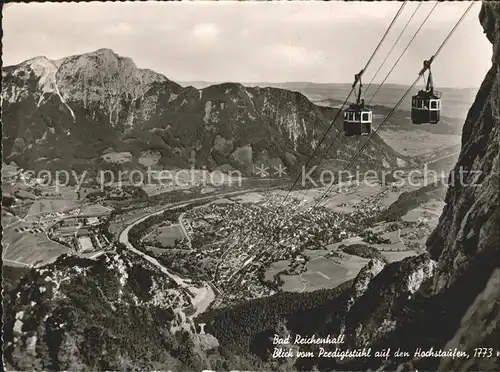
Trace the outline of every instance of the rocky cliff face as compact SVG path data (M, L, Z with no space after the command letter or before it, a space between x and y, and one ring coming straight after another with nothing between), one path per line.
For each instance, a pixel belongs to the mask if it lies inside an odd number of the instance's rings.
M462 148L459 159L450 176L459 179L460 171L465 175L463 184L457 182L449 188L446 198L446 207L434 232L427 242L428 249L433 259L438 261L437 273L434 275L431 290L433 296L445 295L452 292L463 297L463 301L456 301L460 304L461 316L459 327L451 332L446 348L456 347L473 355L476 347L492 347L499 351L500 317L499 306L500 296L500 233L499 183L500 173L499 148L500 144L500 1L483 2L479 17L485 33L493 45L492 66L486 77L468 114L462 133ZM439 366L439 371L456 370L498 370L500 366L500 358L496 354L491 358L475 358L471 360L443 359Z
M188 166L193 163L198 166L233 168L250 172L253 164L284 165L290 167L300 164L310 154L337 111L316 106L300 93L274 88L245 87L240 84L228 83L210 86L200 90L190 87L185 88L150 70L138 69L130 58L121 57L106 49L53 61L41 56L2 70L3 152L6 161L14 160L25 168L51 168L96 162L104 152L131 152L136 159L144 151L152 150L160 152L162 165ZM359 164L378 168L398 165L398 155L376 135L370 145L359 159ZM343 162L355 153L365 138L353 138L344 142L342 134L334 130L324 144L334 143L328 157Z
M492 66L479 90L475 101L469 112L463 128L462 139L462 149L457 163L450 175L450 179L453 183L446 196L446 206L438 225L427 244L432 257L440 262L441 273L436 276L435 290L438 292L451 286L456 279L478 255L488 254L488 250L498 247L498 222L499 150L500 136L499 131L500 109L500 77L499 73L500 59L500 6L498 2L490 2L483 5L480 15L480 20L488 38L493 44ZM443 269L453 267L453 271Z
M155 267L123 251L121 254L107 253L95 260L61 256L55 263L39 269L31 269L15 289L3 298L4 314L4 362L8 370L77 370L82 371L136 369L163 369L165 365L178 370L189 370L195 367L182 363L183 357L173 357L179 344L174 335L181 336L184 330L191 332L192 326L181 317L177 307L183 302L182 293L176 289L176 284L166 277ZM192 345L179 346L187 353Z

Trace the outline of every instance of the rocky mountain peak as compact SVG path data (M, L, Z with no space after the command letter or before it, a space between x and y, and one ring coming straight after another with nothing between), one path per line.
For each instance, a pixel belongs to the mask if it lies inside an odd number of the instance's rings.
M57 82L64 99L71 101L83 101L85 107L93 103L104 102L113 107L117 104L117 100L122 97L138 98L144 94L145 87L142 77L146 75L148 83L155 81L151 73L146 73L138 69L132 59L120 57L109 49L100 49L93 52L71 57L64 59L57 72ZM165 82L166 78L160 79L156 79ZM160 76L158 73L155 77Z
M32 69L38 77L42 77L41 76L48 71L58 70L56 64L51 60L44 56L38 56L21 63L21 66Z
M101 48L93 52L88 53L88 54L101 55L105 57L106 58L118 58L118 56L112 49L108 48Z

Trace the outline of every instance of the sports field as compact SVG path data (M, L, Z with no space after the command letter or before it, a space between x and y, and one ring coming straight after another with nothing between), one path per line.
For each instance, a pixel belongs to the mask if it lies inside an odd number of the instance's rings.
M181 239L185 237L185 235L183 231L179 225L172 225L158 228L154 230L154 231L151 235L147 236L146 241L151 242L158 245L162 247L174 247L176 239Z
M242 203L255 203L267 200L267 198L271 195L268 195L264 196L263 194L254 192L252 192L232 198Z
M444 208L445 204L442 200L433 199L410 211L404 216L402 218L404 221L415 222L424 220L431 225L435 226Z
M155 152L143 152L138 160L139 163L147 167L152 166L157 164L161 158L161 154L159 152L153 151Z
M107 215L111 213L112 209L101 205L95 204L93 205L87 205L82 207L80 214L85 215L97 215L95 216Z

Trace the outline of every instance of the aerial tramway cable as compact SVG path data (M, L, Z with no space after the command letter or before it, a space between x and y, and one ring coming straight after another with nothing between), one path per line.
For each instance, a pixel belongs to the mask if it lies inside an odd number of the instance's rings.
M386 62L390 55L391 55L402 36L408 27L410 23L421 6L423 2L419 2L419 3L407 21L404 27L401 31L398 37L389 51L385 58L382 62L369 83L364 92L364 95L366 95L374 80Z
M378 126L374 132L372 132L368 139L358 151L348 164L344 169L344 171L349 169L349 168L357 159L361 154L368 144L373 137L379 130L390 118L408 95L417 83L424 75L425 72L430 68L431 64L437 57L465 17L475 4L473 1L468 7L444 40L439 47L435 53L428 61L425 61L424 66L412 84L382 122ZM320 205L324 198L331 189L333 185L333 181L323 195L322 195L314 206L313 209L318 207Z
M379 85L374 93L370 99L368 103L368 105L372 102L375 97L390 75L396 67L401 59L404 55L422 28L430 17L433 12L439 3L440 2L436 2L428 14L414 34L393 65L382 81Z
M385 77L381 84L380 84L368 103L368 105L369 105L387 79L399 62L411 44L418 34L429 18L439 3L437 1L433 7L414 34L413 36L406 46ZM333 144L331 143L325 153L329 153L328 152ZM422 4L421 2L419 5ZM366 89L365 92L366 94Z
M345 100L332 121L329 127L323 135L320 140L316 145L312 153L308 158L304 166L306 168L310 163L312 159L330 131L334 126L337 130L335 123L343 111L344 107L347 103L355 88L355 84L354 83ZM407 4L407 0L403 2L403 3L396 14L376 47L365 66L357 76L359 76L359 80L366 70L368 68L374 57L380 48L383 42L399 17L402 11ZM282 201L282 206L296 185L300 178L300 174L299 174L292 185L290 189L287 193L285 197Z
M403 34L406 30L420 7L423 3L419 3L407 21L405 25L384 60L377 71L374 75L367 88L365 89L364 94L367 92L373 82L373 81L393 51ZM329 152L334 142L332 141L325 152L320 161L320 164L324 158ZM436 7L437 3L431 11L431 14L435 7ZM419 30L424 25L422 24ZM399 63L400 57L397 62ZM428 16L424 22L427 20ZM380 45L382 43L379 43L379 47ZM344 103L342 107L346 104ZM308 191L306 191L307 196ZM413 37L412 41L415 38Z

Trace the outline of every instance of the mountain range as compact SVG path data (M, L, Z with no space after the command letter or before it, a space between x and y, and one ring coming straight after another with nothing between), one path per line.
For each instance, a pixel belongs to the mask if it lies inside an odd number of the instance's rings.
M251 175L254 164L276 165L281 164L294 169L310 155L336 114L336 109L315 105L301 93L277 88L246 87L237 83L225 83L202 88L184 87L153 71L137 68L131 59L119 56L109 49L101 49L96 51L52 61L44 57L37 57L17 65L2 68L3 153L5 162L15 161L20 167L32 169L89 166L100 163L104 154L130 152L135 160L146 152L154 151L161 155L159 164L166 167L206 167L210 169L237 169ZM395 167L405 161L379 137L375 135L371 144L354 165ZM353 137L346 141L341 130L333 129L323 143L322 152L334 141L327 158L346 163L366 139ZM335 127L341 128L340 118Z
M314 103L323 100L334 100L341 104L351 89L352 85L347 83L323 83L301 82L250 82L241 84L250 87L271 87L301 92ZM438 83L440 77L433 77L437 80L435 88L442 93L442 113L445 117L463 120L477 92L478 87L462 88L440 87ZM372 100L371 104L392 108L399 100L410 86L401 84L393 84L385 83L381 86L376 83L368 84L368 82L364 82L363 89L363 93L367 102ZM200 81L184 81L179 83L183 86L193 86L201 89L216 83ZM423 83L420 83L413 89L411 94L407 96L399 109L408 111L411 103L411 95L416 93Z

